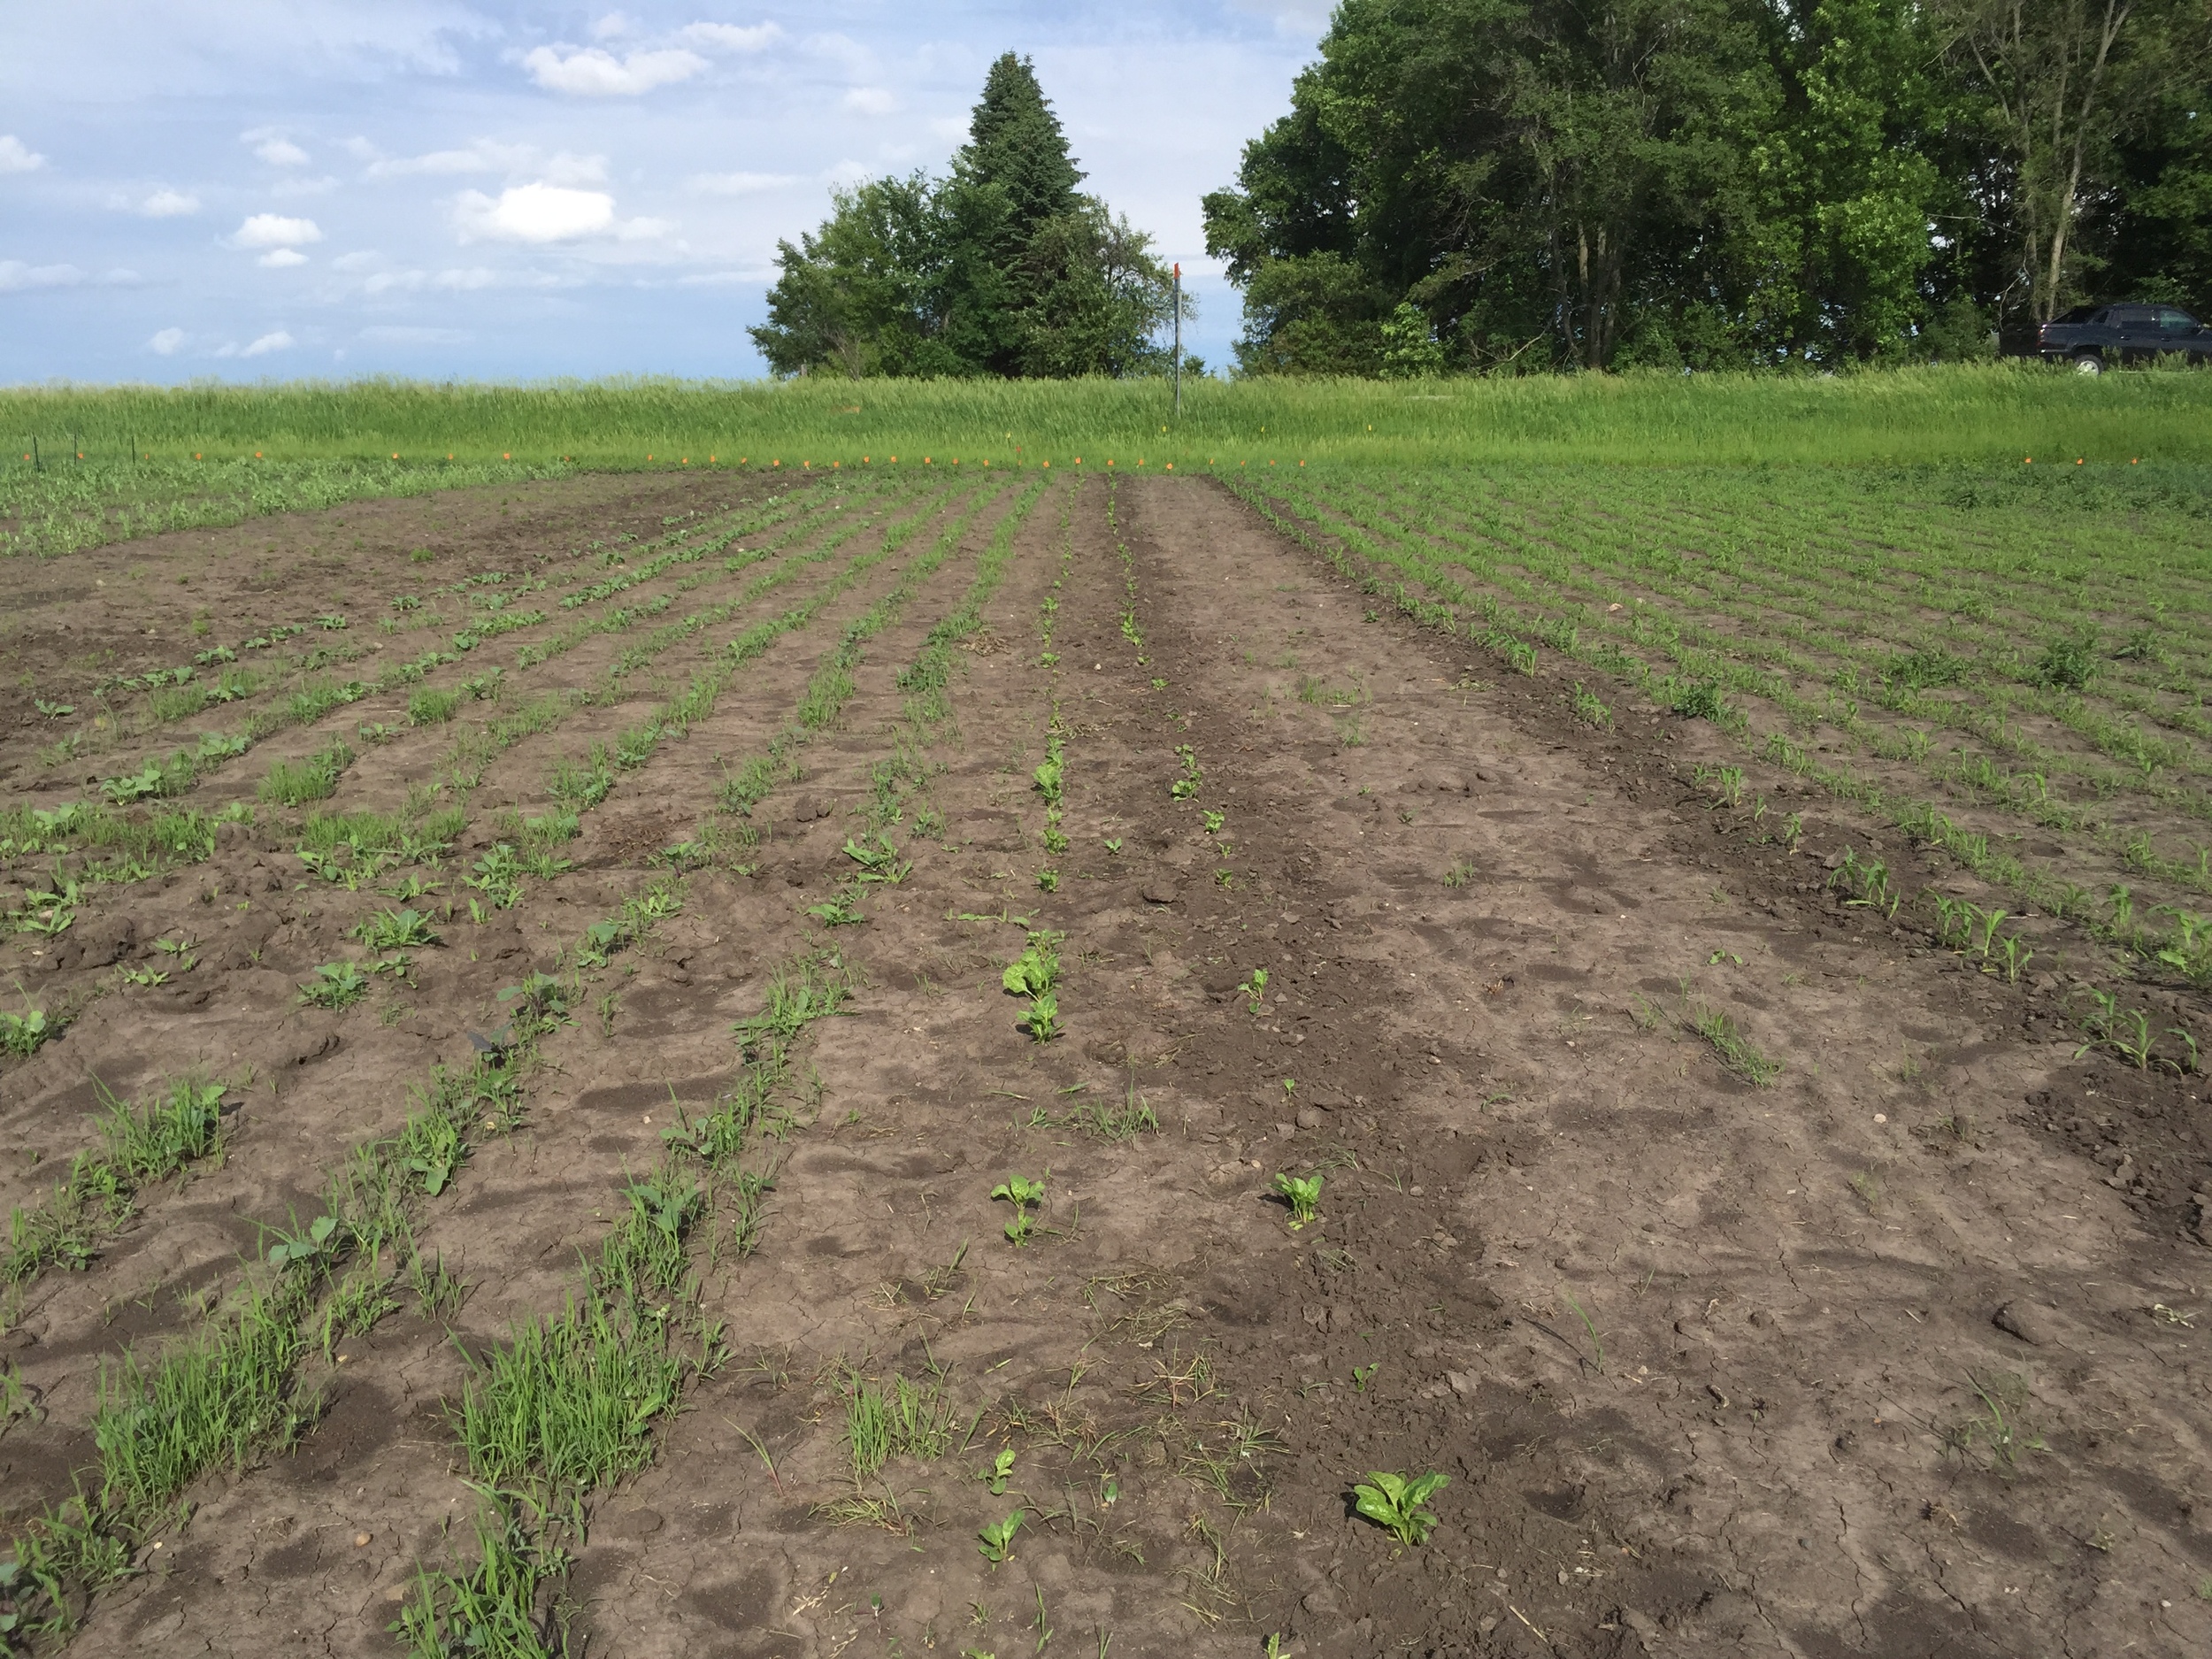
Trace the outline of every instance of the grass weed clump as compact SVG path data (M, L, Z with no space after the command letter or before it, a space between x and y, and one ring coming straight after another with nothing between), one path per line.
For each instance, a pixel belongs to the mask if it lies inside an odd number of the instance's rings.
M263 802L296 808L310 802L327 799L335 794L339 778L354 759L353 750L341 740L334 740L315 754L299 760L273 762L257 792Z

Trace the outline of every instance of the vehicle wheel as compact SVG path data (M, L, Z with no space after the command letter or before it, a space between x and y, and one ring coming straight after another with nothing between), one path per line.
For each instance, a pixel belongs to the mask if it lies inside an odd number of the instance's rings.
M2101 374L2106 368L2101 356L2085 354L2073 358L2073 365L2077 373L2085 375L2093 376Z

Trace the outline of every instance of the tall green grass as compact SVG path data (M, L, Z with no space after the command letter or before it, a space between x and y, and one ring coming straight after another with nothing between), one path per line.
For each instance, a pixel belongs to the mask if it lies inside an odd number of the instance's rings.
M35 434L53 472L137 457L211 466L263 456L265 465L342 460L400 467L559 465L565 457L590 466L855 462L862 457L976 460L1190 465L1342 460L1405 464L1538 458L1658 464L1985 461L2026 454L2052 459L2212 458L2212 379L2189 373L2131 373L2093 379L2017 363L1934 367L1853 375L1594 375L1399 382L1267 380L1188 381L1179 422L1164 380L697 382L647 379L530 384L440 384L386 380L173 388L58 386L0 390L0 515L7 515Z

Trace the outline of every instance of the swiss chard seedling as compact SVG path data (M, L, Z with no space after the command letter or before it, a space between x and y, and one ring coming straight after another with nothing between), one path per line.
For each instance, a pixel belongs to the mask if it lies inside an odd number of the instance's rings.
M987 1483L992 1495L1003 1495L1017 1460L1017 1453L1012 1448L1001 1450L996 1455L991 1469L979 1474L979 1478Z
M1017 1509L1000 1521L979 1529L979 1552L995 1566L1010 1558L1013 1539L1025 1519L1025 1510Z
M1448 1476L1432 1471L1411 1478L1386 1471L1371 1471L1365 1483L1356 1484L1354 1494L1358 1513L1379 1524L1407 1548L1421 1545L1438 1523L1435 1516L1425 1507L1428 1499L1450 1483Z
M1013 1203L1016 1209L1015 1217L1004 1227L1009 1240L1018 1247L1026 1243L1035 1228L1034 1210L1041 1205L1046 1191L1044 1180L1033 1180L1018 1175L1010 1175L1008 1179L993 1189L990 1195L994 1201L1003 1199Z
M1237 987L1237 993L1247 997L1248 1012L1256 1016L1262 1011L1264 995L1269 979L1267 970L1255 967L1245 980Z
M1285 1200L1291 1210L1289 1225L1293 1230L1300 1230L1317 1218L1317 1202L1325 1180L1324 1176L1297 1177L1286 1172L1277 1172L1274 1184L1276 1192Z
M316 978L298 988L300 1002L335 1011L350 1006L366 995L371 986L353 964L322 964L314 970Z

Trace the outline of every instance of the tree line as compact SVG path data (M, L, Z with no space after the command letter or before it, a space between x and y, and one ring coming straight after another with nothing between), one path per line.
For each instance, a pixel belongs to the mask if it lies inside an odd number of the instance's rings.
M1288 111L1246 147L1235 185L1203 197L1207 242L1244 301L1240 373L1382 375L1578 368L1824 365L1978 357L2083 299L2127 297L2212 310L2212 0L1340 0L1316 60L1296 77ZM1029 62L1009 52L994 64L950 173L879 179L835 193L829 219L780 252L767 321L750 333L778 374L1061 377L1161 372L1174 290L1148 238L1090 194Z
M1208 239L1246 303L1245 372L1389 374L1554 367L1826 365L1989 355L1999 332L2028 329L2082 299L2126 296L2202 307L2212 299L2211 14L2203 0L1341 0L1316 61L1297 77L1288 112L1247 147L1236 185L1204 198Z

